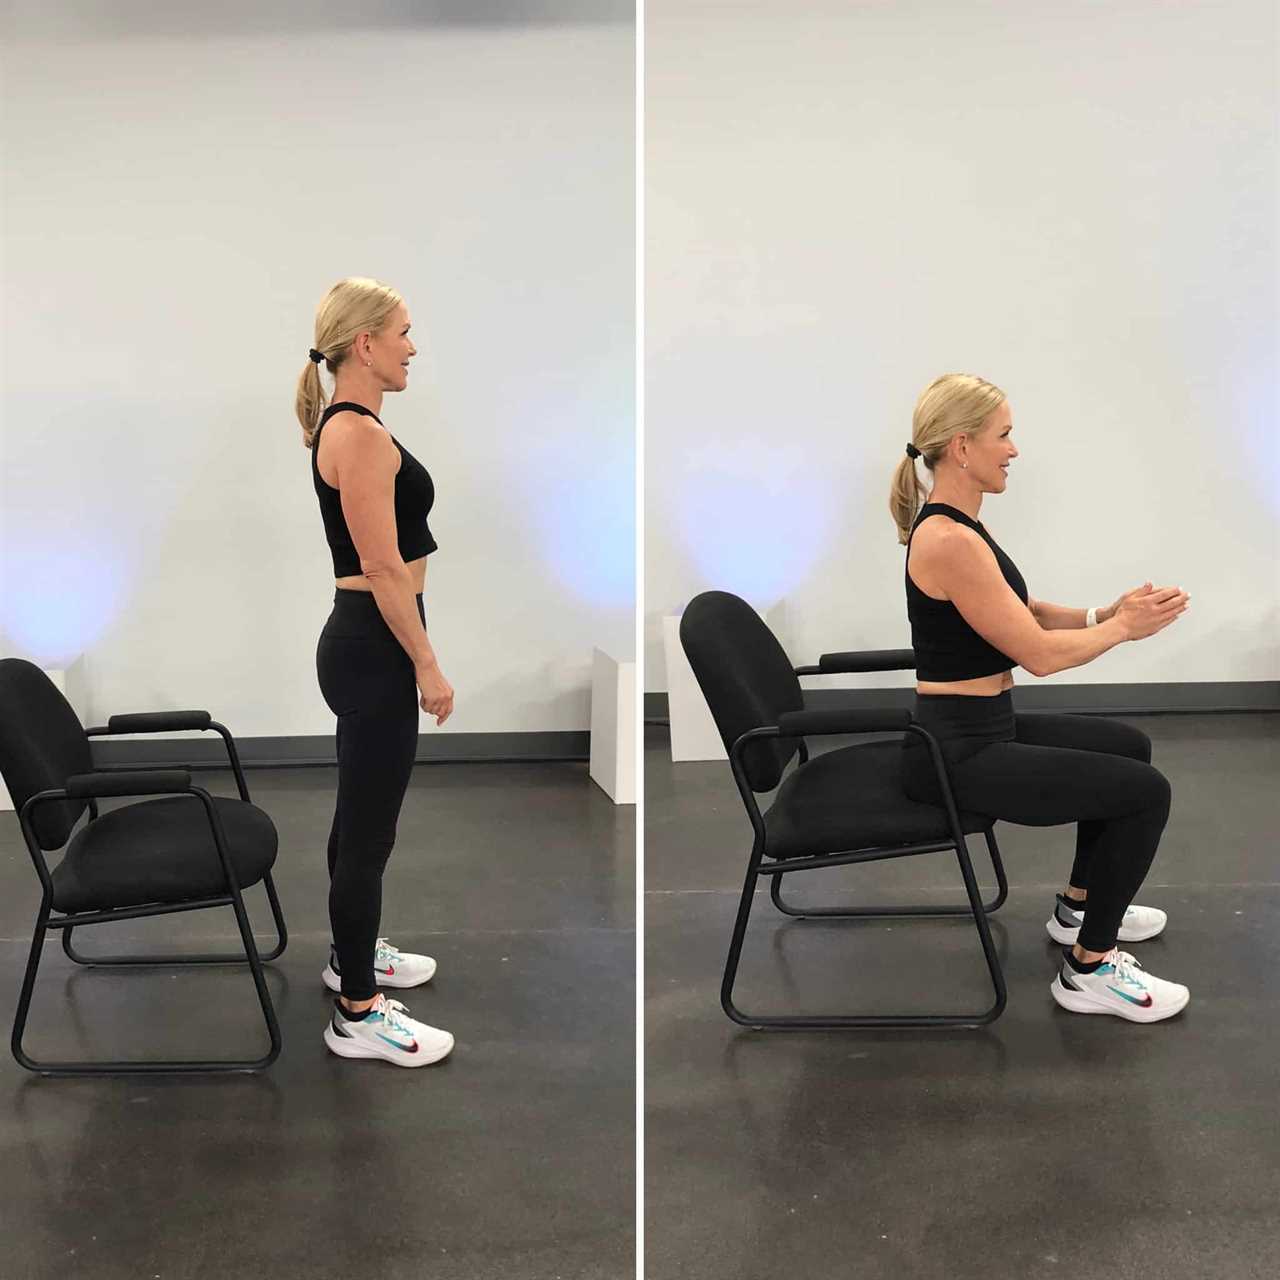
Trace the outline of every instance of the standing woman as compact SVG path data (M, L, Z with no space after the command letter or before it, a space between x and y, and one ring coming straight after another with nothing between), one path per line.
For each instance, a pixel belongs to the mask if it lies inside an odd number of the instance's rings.
M1046 928L1065 949L1051 992L1056 1003L1072 1012L1109 1014L1144 1023L1178 1014L1190 999L1187 987L1153 977L1120 944L1150 939L1166 927L1165 912L1131 904L1153 860L1170 811L1170 783L1151 764L1151 742L1140 729L1094 716L1016 713L1012 707L1013 665L1040 677L1088 663L1121 642L1146 639L1173 623L1188 607L1189 596L1177 587L1153 589L1149 582L1102 609L1074 609L1031 599L1019 570L978 519L984 494L1004 493L1013 447L1011 409L1002 390L977 377L950 374L936 380L922 394L915 408L911 441L893 479L890 508L906 551L906 589L917 675L914 719L938 740L958 808L1033 827L1077 822L1075 863ZM942 805L936 775L924 741L907 733L902 752L904 789L916 801ZM914 467L917 457L935 477L927 499Z
M383 393L404 391L414 347L407 308L395 290L372 279L349 278L332 287L317 310L314 345L298 384L296 405L335 572L334 606L317 643L317 670L323 697L337 718L338 794L328 845L332 942L323 983L340 994L323 1036L331 1052L347 1058L384 1058L407 1068L439 1061L452 1050L453 1036L410 1018L404 1005L381 994L376 987L413 987L429 980L437 967L430 957L401 952L379 934L383 871L394 844L397 821L415 756L419 705L442 726L453 710L453 690L441 672L425 629L423 598L427 557L437 547L426 522L435 494L428 472L381 424ZM334 395L327 408L318 370L321 361L335 377Z

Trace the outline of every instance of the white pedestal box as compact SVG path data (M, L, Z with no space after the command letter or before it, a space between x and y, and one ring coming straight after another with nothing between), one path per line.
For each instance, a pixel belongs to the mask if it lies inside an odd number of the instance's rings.
M590 734L590 776L617 805L636 803L636 662L619 662L598 648L593 649L593 671Z
M85 713L85 665L83 657L75 660L67 669L43 669L45 673L69 702L83 722ZM0 811L13 811L15 807L12 799L2 779L0 779Z
M670 725L671 757L672 761L727 760L727 753L704 697L685 655L679 636L680 616L668 616L663 618L663 629Z

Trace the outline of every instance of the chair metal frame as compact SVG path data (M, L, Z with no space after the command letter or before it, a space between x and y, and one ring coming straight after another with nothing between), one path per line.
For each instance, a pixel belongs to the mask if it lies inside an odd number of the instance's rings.
M289 938L270 869L262 877L277 932L277 945L267 955L259 955L230 856L225 830L210 793L191 783L189 765L144 769L108 766L68 780L64 787L42 791L28 798L19 815L21 829L42 887L42 898L12 1031L11 1049L20 1066L44 1076L145 1074L249 1073L263 1070L275 1061L282 1047L281 1034L261 965L282 956ZM250 1060L214 1060L79 1062L40 1062L28 1056L22 1042L45 938L48 930L61 930L63 950L74 963L91 967L155 966L180 967L248 962L268 1030L270 1049L264 1057ZM228 887L226 895L174 903L149 904L87 912L54 913L52 876L34 827L33 814L39 804L68 799L87 799L90 823L98 818L97 798L108 796L142 796L181 793L197 798L204 807ZM72 946L72 931L80 926L228 906L234 909L245 953L241 954L85 957ZM204 713L188 712L113 716L108 725L86 729L87 736L191 729L216 731L224 738L241 801L252 804L232 734Z
M902 710L786 712L777 724L756 727L737 737L729 752L731 768L752 825L753 843L721 985L721 1005L730 1020L753 1029L937 1028L986 1026L1000 1016L1007 1002L1006 984L986 917L1005 903L1009 885L991 825L983 832L998 885L992 901L983 902L937 739ZM970 1014L842 1015L763 1015L743 1013L733 1002L733 990L756 888L761 877L770 878L770 898L777 908L792 918L863 919L973 917L994 991L994 1003L984 1011ZM880 846L769 861L764 820L746 772L742 755L751 743L771 738L800 737L799 759L802 768L809 758L804 736L893 732L906 730L922 738L928 746L939 782L951 838L903 846ZM910 905L869 908L795 908L781 897L781 877L795 872L948 850L955 851L969 904L941 907ZM915 668L914 654L911 649L823 655L817 667L795 667L796 676Z

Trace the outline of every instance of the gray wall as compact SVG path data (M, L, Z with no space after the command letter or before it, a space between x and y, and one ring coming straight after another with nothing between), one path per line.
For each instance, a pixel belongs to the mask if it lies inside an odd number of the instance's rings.
M634 30L625 5L128 5L10 5L4 20L0 132L3 291L2 652L56 665L84 655L88 721L129 709L202 706L246 737L331 734L333 721L315 686L314 643L332 602L332 572L292 401L321 295L344 274L388 279L407 297L421 354L406 392L385 398L383 420L432 473L438 490L427 597L429 632L458 700L446 733L585 730L593 644L630 659L634 652Z
M916 395L941 372L979 372L1008 391L1019 450L1005 495L985 498L981 518L1021 567L1033 596L1076 607L1105 604L1148 578L1190 590L1194 607L1175 627L1045 683L1275 681L1280 675L1280 481L1277 438L1277 7L1269 0L1172 5L1146 0L1111 3L707 3L703 0L652 0L647 6L646 689L666 689L659 619L710 586L734 590L765 611L797 663L826 650L908 645L901 549L887 507L889 479L904 450ZM899 673L857 679L869 688L910 682Z

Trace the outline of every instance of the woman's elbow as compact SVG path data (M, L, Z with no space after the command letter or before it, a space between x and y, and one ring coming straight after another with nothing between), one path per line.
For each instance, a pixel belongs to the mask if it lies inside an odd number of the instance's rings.
M1036 678L1043 678L1052 673L1048 661L1038 658L1019 663L1027 673Z
M394 581L405 573L404 561L397 556L393 558L384 556L360 557L361 572L371 583L375 581Z

